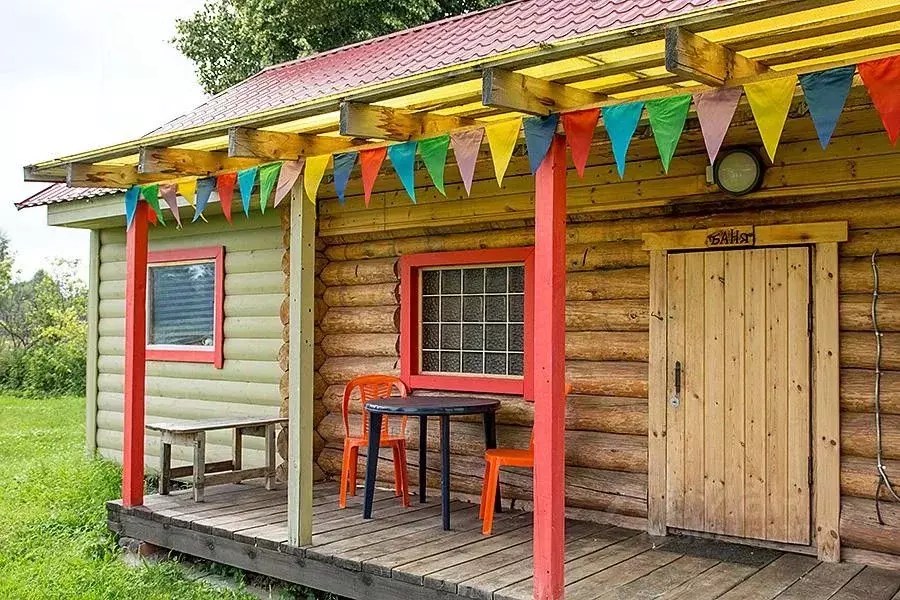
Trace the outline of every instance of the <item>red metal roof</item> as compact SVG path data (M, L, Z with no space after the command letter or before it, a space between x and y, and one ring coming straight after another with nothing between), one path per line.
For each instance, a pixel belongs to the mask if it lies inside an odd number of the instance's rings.
M39 192L19 202L15 203L16 208L20 209L38 206L54 204L74 200L84 200L124 192L124 190L111 189L107 188L69 188L65 184L60 183L50 185Z

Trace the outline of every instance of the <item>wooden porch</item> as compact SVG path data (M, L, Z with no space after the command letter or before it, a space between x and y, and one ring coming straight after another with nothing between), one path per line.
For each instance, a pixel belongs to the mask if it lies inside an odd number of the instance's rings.
M286 487L267 492L260 479L239 485L231 484L211 488L204 503L194 503L190 490L146 497L144 506L126 508L120 500L107 503L109 527L117 533L169 549L355 599L439 599L524 600L532 597L532 514L513 510L497 516L492 537L481 535L477 504L453 502L452 531L442 532L439 496L433 495L428 503L403 508L390 491L377 491L373 520L363 521L360 494L350 499L347 510L339 510L335 483L317 484L314 491L313 545L300 548L288 545ZM566 596L570 600L667 598L714 599L836 599L897 600L900 596L900 573L848 563L820 563L814 557L679 536L656 538L639 531L569 519L566 526L565 564Z

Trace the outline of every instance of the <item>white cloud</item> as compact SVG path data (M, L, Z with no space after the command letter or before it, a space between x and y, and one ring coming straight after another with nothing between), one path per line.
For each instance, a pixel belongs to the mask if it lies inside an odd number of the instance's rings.
M17 212L12 204L40 190L43 184L27 184L22 181L23 165L138 137L203 102L204 96L195 78L192 65L169 42L174 33L174 19L188 16L202 5L202 0L5 0L4 35L0 37L0 113L5 118L0 151L0 227L8 233L17 256L17 265L27 276L46 264L51 257L78 258L86 262L89 235L84 231L47 227L45 209L33 208Z

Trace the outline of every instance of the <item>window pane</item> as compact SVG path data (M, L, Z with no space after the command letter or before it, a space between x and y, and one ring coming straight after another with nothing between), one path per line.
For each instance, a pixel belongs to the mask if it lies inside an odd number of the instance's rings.
M440 372L460 372L460 354L457 352L441 352L441 359Z
M438 349L439 343L439 325L435 324L423 324L422 329L422 347L427 350L432 349Z
M450 325L441 325L441 349L446 349L459 350L461 347L461 343L460 324L452 324Z
M524 349L524 324L510 324L508 331L508 349L511 351L515 351L522 352Z
M463 320L467 322L480 322L484 320L483 300L483 296L465 296L463 299Z
M464 270L464 294L480 294L484 292L484 269L480 268L473 268Z
M458 296L451 296L449 297L441 296L441 321L445 322L450 321L458 322L461 321L461 298Z
M422 309L423 313L422 317L424 322L439 322L440 318L439 309L440 298L436 297L425 297L422 301Z
M508 320L511 322L524 322L524 296L520 294L509 296L508 307L509 305Z
M509 267L509 292L524 293L524 267L520 266L515 266L513 267Z
M424 271L422 274L422 293L426 295L437 295L440 290L440 271Z
M441 294L461 294L461 270L441 270Z
M523 354L515 354L511 353L508 358L509 364L509 368L508 373L511 375L523 375L524 370L523 365Z
M427 372L436 372L440 371L440 367L439 352L422 352L422 371Z
M486 324L485 343L485 350L498 350L502 351L507 349L507 326L504 324Z
M215 282L215 266L213 261L184 265L151 266L149 270L150 304L150 314L149 345L167 345L212 347L214 342Z
M463 360L462 371L468 373L483 374L483 357L482 353L478 352L476 353L463 353Z
M492 374L497 374L504 375L507 371L506 365L507 359L505 353L485 353L485 373Z
M480 324L463 324L463 350L482 350L484 341L484 326Z
M486 269L486 291L489 293L505 293L507 290L507 267L496 267Z
M507 298L502 295L498 295L494 296L486 296L485 301L485 311L486 321L495 322L502 322L507 320L507 309L506 311Z

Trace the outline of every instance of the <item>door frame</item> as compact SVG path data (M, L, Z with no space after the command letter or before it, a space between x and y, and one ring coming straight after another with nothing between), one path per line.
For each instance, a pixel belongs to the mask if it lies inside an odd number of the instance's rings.
M773 246L807 245L811 247L813 320L811 336L811 451L813 460L811 546L815 548L819 560L833 562L840 561L840 475L839 332L838 243L848 240L847 221L757 226L743 225L702 229L644 233L642 248L650 253L648 457L648 532L653 535L666 535L667 417L667 258L669 251L745 249Z

